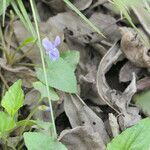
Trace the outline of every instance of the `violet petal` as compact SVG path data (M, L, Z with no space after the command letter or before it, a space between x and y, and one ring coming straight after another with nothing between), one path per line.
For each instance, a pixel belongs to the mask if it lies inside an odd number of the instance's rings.
M42 41L42 44L45 49L47 52L54 48L54 46L51 41L48 40L48 38L44 38Z
M59 36L58 35L55 39L54 44L55 48L56 47L61 43L61 40Z
M58 59L60 55L58 49L56 48L54 49L50 51L49 50L49 55L50 59L54 61Z

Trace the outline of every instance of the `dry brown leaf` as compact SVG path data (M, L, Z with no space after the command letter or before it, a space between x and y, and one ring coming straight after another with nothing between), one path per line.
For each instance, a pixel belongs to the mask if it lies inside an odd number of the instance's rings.
M111 89L107 83L105 76L106 72L108 72L112 65L116 63L124 58L122 53L119 48L119 44L117 42L106 54L102 59L99 66L97 74L97 86L100 97L112 108L117 112L120 114L122 114L121 116L123 124L120 123L122 129L124 129L134 124L138 121L140 120L140 116L138 114L139 111L138 108L135 114L135 110L133 114L129 112L128 113L129 106L128 106L130 102L132 97L136 91L136 85L135 74L133 74L132 80L128 87L127 87L123 93L120 92L114 89ZM130 110L132 109L130 106Z
M122 114L123 115L120 115L118 119L120 126L121 130L124 130L129 127L134 125L138 122L140 121L141 117L139 114L139 108L135 107L130 107L129 105L132 98L136 91L136 81L135 74L133 74L132 80L128 87L125 90L122 94L121 93L117 99L117 97L113 97L116 98L112 101L116 101L115 102L119 109Z
M64 107L66 114L69 119L71 126L74 128L78 126L90 126L92 131L98 133L103 139L103 141L105 144L108 143L109 139L109 137L105 129L103 121L85 104L79 96L73 95L65 94L64 99Z
M67 12L63 13L60 13L57 15L53 17L51 17L48 21L49 24L53 26L56 26L59 30L63 32L65 28L65 31L66 29L69 34L70 32L70 37L72 37L72 39L77 41L83 44L86 43L91 43L98 42L104 40L104 38L96 33L95 32L92 28L91 28L85 23L83 21L79 16L71 12ZM95 13L88 19L101 30L105 33L104 34L106 33L106 36L110 37L111 41L115 41L116 39L120 38L120 34L117 26L115 22L117 21L112 17L109 15L104 14L100 13Z
M96 104L102 105L101 104L99 100L100 99L96 88L96 74L98 65L101 58L100 54L97 51L97 50L92 49L90 46L82 45L83 44L75 41L74 40L74 39L69 37L67 34L65 37L67 44L70 49L74 49L79 51L80 53L80 61L78 66L76 72L77 77L80 84L80 96L85 100L89 100Z
M112 134L112 137L117 137L115 136L119 135L120 131L119 130L119 125L117 121L117 118L111 113L109 113L109 122Z
M98 51L101 56L104 56L106 54L107 50L106 48L99 43L95 43L91 44L92 47L97 51Z
M36 90L32 89L34 90L30 90L30 91L26 93L25 98L25 100L24 105L28 105L31 110L34 106L36 106L38 102L40 97L40 93Z
M4 76L6 80L10 82L14 82L19 79L22 79L23 85L25 87L31 88L32 87L32 83L36 81L37 80L36 77L35 72L30 69L26 67L21 67L15 66L13 67L9 65L7 65L6 60L2 58L0 58L0 65L2 69L3 67L4 71Z
M85 41L87 40L83 38L83 35L84 36L91 33L93 31L88 27L90 26L88 26L84 23L83 22L80 18L80 17L75 14L71 12L67 12L63 13L60 13L57 15L53 17L49 18L49 20L47 22L49 25L57 27L62 33L65 30L63 29L67 29L69 30L71 35L76 39L80 39L80 41L82 37L84 41Z
M113 102L111 102L111 92L113 93L117 92L112 90L111 90L106 81L105 75L109 69L110 69L112 65L116 63L118 61L123 59L124 57L122 53L119 49L119 44L114 44L110 50L105 54L100 63L98 68L97 75L97 84L96 82L97 86L98 92L101 98L100 100L102 101L103 99L103 103L108 104L109 106L114 108L115 109L113 105Z
M65 3L61 0L41 0L46 4L52 9L54 13L59 12L65 11L66 5L65 7Z
M133 63L139 67L143 67L148 68L150 67L150 49L149 49L144 45L139 36L133 29L125 27L121 27L123 28L120 28L122 34L121 45L121 49L122 51L129 60Z
M136 7L134 6L131 7L135 15L136 16L143 27L150 37L150 18L149 20L150 15L148 10L146 8L146 4L149 8L149 5L147 1L143 2L145 3L140 3L140 5L136 5Z
M136 76L137 79L141 77L142 75L142 69L136 66L130 62L128 60L128 63L127 61L121 69L119 73L119 81L122 82L127 82L132 80L132 74L133 72L137 75Z
M93 9L98 6L104 4L108 2L107 0L98 0L92 4L90 8L91 9Z
M2 58L0 58L0 64L1 68L3 68L5 70L15 73L23 73L33 77L35 77L35 75L34 71L33 71L30 69L26 67L17 67L19 66L13 67L7 64L6 60Z
M49 7L50 6L48 6L44 3L42 1L38 1L37 4L37 10L41 21L47 21L49 18L50 17L54 15Z
M21 44L21 42L22 42L27 38L31 37L32 35L28 32L20 21L16 21L15 23L14 21L14 33L19 44ZM26 55L26 57L27 57L35 64L40 64L41 60L40 58L40 54L39 50L37 46L34 46L32 50L33 51L29 51L31 52ZM22 48L22 50L25 54L28 50L30 46L31 47L31 44L27 45L26 47Z
M92 127L86 126L80 126L78 127L73 128L75 129L66 130L62 131L62 132L59 137L58 140L62 142L66 146L68 150L105 150L105 146L103 142L102 137L101 137L90 128Z
M93 14L90 18L89 20L102 31L109 41L114 42L115 42L120 39L121 36L119 30L118 26L116 24L116 19L109 15L104 14L100 13L93 13Z
M82 11L83 10L87 9L91 4L93 0L74 0L73 3L78 9Z
M40 94L37 90L33 89L29 91L25 96L25 100L24 105L27 105L31 112L39 103L40 95ZM50 120L50 117L49 112L43 111L39 109L37 110L39 111L34 112L33 117L34 118L39 120L48 121ZM48 106L48 101L43 99L40 103L41 105L45 105Z

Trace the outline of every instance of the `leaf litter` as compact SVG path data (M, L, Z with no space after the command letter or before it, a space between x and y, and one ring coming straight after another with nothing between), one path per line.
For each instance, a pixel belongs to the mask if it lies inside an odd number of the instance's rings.
M80 59L75 72L78 84L78 94L71 94L59 92L55 93L55 86L52 90L55 101L53 104L55 114L55 118L59 123L56 130L60 132L58 139L61 142L70 150L104 150L111 139L115 137L127 128L136 124L145 116L150 116L149 108L150 104L148 98L141 100L144 96L140 93L146 93L144 97L149 97L150 83L149 75L150 59L149 55L150 55L149 49L142 42L138 34L130 27L126 21L120 19L118 12L114 12L114 7L104 0L94 1L96 0L74 0L73 4L88 17L89 20L103 32L106 38L99 35L84 23L80 17L68 9L62 0L43 0L38 2L41 6L37 7L42 21L39 24L41 37L43 38L48 37L52 42L57 35L61 38L62 42L59 46L60 51L60 55L67 50L77 50L80 54ZM41 60L37 45L33 45L32 50L28 54L28 50L32 45L30 44L21 49L17 56L18 57L24 54L24 59L19 60L22 65L14 64L10 66L4 56L0 57L0 63L2 74L4 78L3 83L5 88L5 83L9 85L13 83L18 79L22 79L25 92L25 103L22 110L22 116L25 111L31 111L34 107L36 105L48 106L47 95L43 92L42 96L38 91L45 90L46 87L34 89L33 82L37 81L35 73L34 65L38 66L41 65ZM13 22L13 36L14 38L11 44L11 50L18 45L31 36L20 21L18 20ZM147 13L142 7L142 13L139 14L138 7L132 9L137 18L134 23L138 22L144 35L149 40L149 21L147 18ZM48 114L49 113L41 110L33 114L32 118L47 121L50 119ZM5 34L6 41L9 42L8 35L8 30ZM44 100L44 101L37 103L41 96ZM23 65L26 63L33 64L33 66ZM110 71L118 73L111 75ZM78 61L73 63L74 67ZM39 11L42 7L43 11Z

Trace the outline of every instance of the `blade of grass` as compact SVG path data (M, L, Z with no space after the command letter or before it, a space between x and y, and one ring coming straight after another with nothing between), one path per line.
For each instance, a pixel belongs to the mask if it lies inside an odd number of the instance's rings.
M150 6L148 2L143 0L143 4L144 3L146 8L149 13L150 13Z
M27 23L26 22L26 21L22 15L15 2L13 1L11 1L11 4L15 12L20 19L23 24L28 31L30 31L30 30Z
M27 28L36 39L38 39L38 43L37 44L40 50L41 57L43 69L44 71L45 80L46 82L47 92L49 96L49 103L51 111L50 113L52 121L54 133L54 137L56 138L57 136L55 122L54 118L52 105L50 97L49 89L47 79L46 68L44 60L44 56L42 47L41 42L39 30L38 26L37 17L38 15L36 14L35 7L33 0L30 0L30 3L32 11L35 24L36 31L35 31L33 26L29 18L25 8L21 0L18 0L19 10L16 4L14 3L16 2L12 3L14 8L15 8L16 13L17 13L21 20ZM19 14L20 10L22 14Z
M38 22L40 22L40 18L36 5L34 0L33 0L33 4L36 16Z
M106 38L102 32L88 19L89 18L85 18L87 17L83 15L69 0L63 0L68 6L82 18L92 29L93 27L93 30L105 38Z
M2 23L3 28L5 23L5 19L6 7L6 0L3 0L3 12L2 19L3 17L2 22Z
M17 0L17 2L13 0L11 2L11 6L12 4L14 11L15 9L16 14L17 14L24 25L27 29L29 31L33 34L32 35L36 36L34 28L31 22L26 10L22 1L21 0Z
M27 12L22 1L23 0L17 0L18 5L21 12L26 22L27 23L31 33L32 33L32 35L36 36L36 34L33 26L31 22Z
M49 103L50 109L51 110L50 113L52 121L53 126L54 138L57 138L57 134L56 130L55 121L54 117L52 104L49 91L47 76L46 72L46 68L44 60L44 56L43 49L41 44L41 40L39 30L37 19L36 13L34 9L34 7L33 0L30 0L30 3L32 11L35 24L36 32L37 34L38 44L40 51L42 63L44 73L46 85L48 96Z

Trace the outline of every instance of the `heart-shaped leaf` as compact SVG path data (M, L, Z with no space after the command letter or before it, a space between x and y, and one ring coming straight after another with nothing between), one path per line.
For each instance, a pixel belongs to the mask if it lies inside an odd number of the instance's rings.
M67 62L71 65L72 68L73 66L74 70L75 70L78 63L79 63L80 53L77 51L71 51L67 50L69 51L65 51L61 53L61 57Z
M139 123L132 127L127 129L111 141L107 146L107 150L149 150L150 148L150 118L148 118L141 120Z
M41 94L41 99L46 98L44 97L48 97L48 95L46 85L39 81L33 83L34 88L40 92ZM53 101L55 101L59 100L59 96L57 94L54 90L53 88L49 87L50 97Z
M8 90L5 94L2 100L2 101L1 105L3 106L10 116L14 116L17 112L19 109L19 108L23 106L24 96L23 90L21 88L22 83L21 80L19 80L15 82Z
M48 82L49 86L60 90L63 91L70 93L76 93L77 91L77 83L76 78L74 74L74 70L66 61L61 58L55 61L53 61L47 58L46 60L47 62L47 66L48 66L46 70L47 75L48 79ZM36 72L37 74L38 79L45 84L45 79L43 71L43 69L39 69L39 67Z
M14 128L16 124L13 118L8 115L7 113L0 111L0 137L6 132Z
M42 133L34 132L27 132L23 135L25 142L25 144L28 150L43 150L41 149L46 150L67 150L64 145L55 139L54 139L51 137Z

